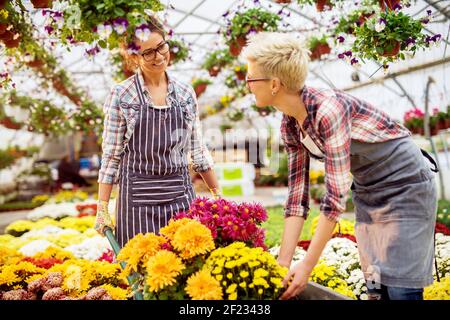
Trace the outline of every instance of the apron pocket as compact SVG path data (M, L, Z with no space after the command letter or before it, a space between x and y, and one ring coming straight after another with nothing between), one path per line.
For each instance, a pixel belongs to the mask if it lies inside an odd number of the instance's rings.
M151 176L147 175L135 175L131 177L131 184L132 196L131 198L133 205L139 206L158 205L165 204L163 205L174 203L185 199L187 196L183 175L181 174L165 175L155 175Z

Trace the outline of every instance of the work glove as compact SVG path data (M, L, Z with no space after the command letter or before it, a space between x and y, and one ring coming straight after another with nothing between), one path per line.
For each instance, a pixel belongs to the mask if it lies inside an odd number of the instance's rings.
M106 228L108 227L112 229L114 229L114 224L108 211L108 201L103 201L99 200L97 206L96 218L94 228L97 232L103 236L105 235L104 233Z

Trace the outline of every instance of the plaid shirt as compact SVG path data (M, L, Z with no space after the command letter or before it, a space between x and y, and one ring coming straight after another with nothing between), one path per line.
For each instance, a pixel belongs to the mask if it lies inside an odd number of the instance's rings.
M133 76L114 86L111 91L104 104L103 109L105 115L102 146L102 159L99 174L98 182L108 184L117 183L118 175L118 171L121 159L121 155L130 139L134 131L134 127L139 113L140 103L138 93L136 87L136 77ZM203 141L201 131L201 127L196 96L192 87L173 78L166 73L168 80L168 89L167 102L175 108L179 104L187 109L186 112L192 113L193 121L190 149L194 172L203 172L208 170L213 167L213 161L210 154ZM144 85L144 80L140 70L137 77L147 103L153 106L149 93Z
M308 115L303 124L303 128L324 154L326 194L321 202L320 209L330 220L337 221L339 216L345 209L346 198L352 182L350 170L350 145L352 139L362 142L371 143L382 142L411 135L409 131L399 123L390 118L387 114L377 109L370 104L338 90L321 90L305 86L301 93ZM301 132L297 121L292 117L284 115L281 126L282 138L288 153L289 172L288 185L289 193L285 208L285 216L302 216L306 219L309 209L309 166L311 154L301 143Z

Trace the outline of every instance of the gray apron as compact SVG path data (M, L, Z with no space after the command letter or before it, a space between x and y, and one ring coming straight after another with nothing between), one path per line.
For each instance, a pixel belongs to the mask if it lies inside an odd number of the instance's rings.
M437 193L435 179L429 163L410 137L407 137L380 143L364 143L351 140L351 171L353 175L352 195L355 206L356 219L355 230L362 269L368 283L380 283L386 286L410 288L423 288L433 283L434 233L437 204Z
M176 134L177 130L190 130L193 120L179 100L175 98L174 104L165 109L157 109L146 103L139 81L136 79L136 86L139 97L140 105L134 107L139 109L139 115L136 120L134 132L124 150L120 165L119 192L116 211L116 235L119 245L122 247L138 233L158 233L161 228L167 225L172 215L180 211L187 210L195 195L188 169L188 163L186 154L189 143L189 134L182 135Z

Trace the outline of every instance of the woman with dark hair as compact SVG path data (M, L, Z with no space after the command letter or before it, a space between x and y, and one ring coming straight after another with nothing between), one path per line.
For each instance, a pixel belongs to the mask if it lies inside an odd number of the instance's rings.
M119 244L123 246L138 233L157 232L167 224L172 216L179 211L187 210L195 195L188 167L187 153L190 152L194 171L200 173L213 195L218 197L218 183L213 170L213 162L208 150L202 140L196 96L192 87L171 76L166 70L170 59L169 48L163 28L156 18L150 17L147 26L150 32L136 39L130 47L135 51L125 53L127 63L135 68L136 72L129 78L114 86L104 105L104 124L101 167L99 173L99 200L95 228L103 235L105 227L114 227L107 209L113 184L119 183L119 193L117 198L115 231Z

